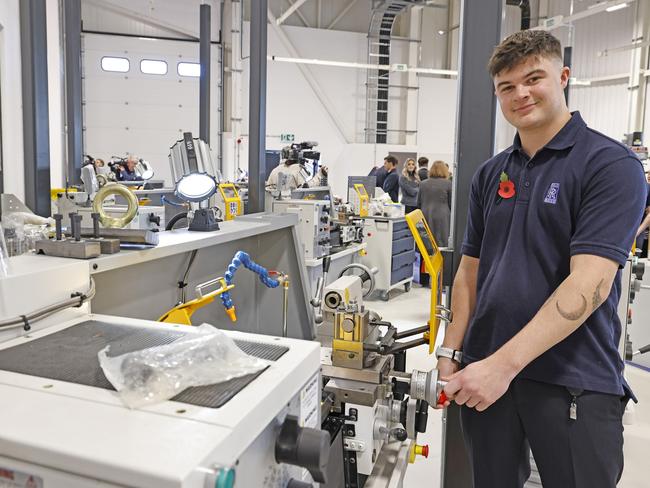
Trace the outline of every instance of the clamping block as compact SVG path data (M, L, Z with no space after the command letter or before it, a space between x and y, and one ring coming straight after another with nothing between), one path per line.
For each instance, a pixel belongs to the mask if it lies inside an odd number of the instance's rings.
M101 247L99 243L85 240L73 240L63 239L61 240L40 240L35 243L35 249L37 254L42 254L52 256L81 259L89 259L99 257L101 253Z
M102 254L114 254L120 252L120 240L113 238L91 238L89 239L85 239L89 242L96 242L100 244Z

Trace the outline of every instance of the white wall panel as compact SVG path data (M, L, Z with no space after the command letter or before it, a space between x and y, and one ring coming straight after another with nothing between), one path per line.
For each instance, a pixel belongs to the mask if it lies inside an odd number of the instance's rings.
M21 51L19 14L19 0L2 0L0 4L0 85L2 128L2 159L4 179L4 192L13 193L20 199L24 201L24 158L22 100Z
M618 140L622 139L626 131L628 107L628 97L627 84L618 84L604 85L592 87L574 87L571 92L569 105L571 110L579 110L583 118L590 127L603 133L608 136Z
M447 54L448 24L448 10L436 8L424 8L422 11L422 31L420 47L420 66L423 67L439 69L446 69ZM439 34L440 30L444 34Z
M158 40L142 40L135 38L86 34L83 41L85 146L86 153L106 159L113 155L135 154L147 160L153 165L157 179L165 179L167 186L172 184L168 160L169 147L182 137L182 132L190 131L198 138L199 78L179 77L176 70L177 62L199 62L199 43ZM218 148L218 106L219 46L212 45L212 64L211 93L212 103L210 132L211 146L215 155ZM126 73L114 73L102 71L100 61L102 56L122 56L130 59L130 71ZM140 59L153 59L167 61L169 72L165 75L148 75L140 72Z
M212 39L217 41L219 37L218 27L220 23L219 16L219 0L112 0L82 0L82 17L84 30L114 33L124 33L143 36L156 36L179 37L183 34L198 37L199 33L200 4L206 3L211 5L212 31Z
M622 46L631 42L634 23L634 3L632 6L621 10L609 13L600 13L579 21L575 23L575 39L573 61L573 74L579 78L587 78L611 75L630 72L631 50L615 53L599 57L598 53L606 49Z
M450 163L454 153L456 124L457 96L457 80L419 76L420 94L418 116L418 146L423 153L434 153L440 155L445 155L445 159Z

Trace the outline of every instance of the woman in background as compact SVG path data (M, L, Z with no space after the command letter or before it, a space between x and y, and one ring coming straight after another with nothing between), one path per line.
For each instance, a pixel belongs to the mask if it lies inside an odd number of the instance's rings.
M402 174L399 179L399 184L402 195L401 203L406 206L405 211L408 213L418 208L417 203L419 184L420 186L420 179L417 173L416 163L414 159L407 159L402 170Z
M452 190L452 185L449 178L450 174L446 163L442 161L435 161L431 167L429 174L429 178L420 184L416 205L421 209L439 247L447 247L450 233L451 200Z

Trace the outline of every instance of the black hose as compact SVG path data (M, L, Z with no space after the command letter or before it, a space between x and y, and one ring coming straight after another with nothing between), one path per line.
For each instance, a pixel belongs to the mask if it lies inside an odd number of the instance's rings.
M195 249L191 252L188 264L184 275L182 279L178 284L180 291L180 299L179 304L185 303L186 299L186 293L185 289L187 285L187 279L194 261L196 257L198 250Z
M175 224L180 220L184 218L187 218L187 212L180 212L172 217L166 224L165 229L166 230L168 231L173 229L174 224Z

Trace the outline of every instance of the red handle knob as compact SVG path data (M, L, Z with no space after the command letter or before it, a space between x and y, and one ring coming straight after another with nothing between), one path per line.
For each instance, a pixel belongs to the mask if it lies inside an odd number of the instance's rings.
M444 403L448 401L448 397L446 395L444 391L442 391L438 399L438 404L440 405L444 405Z

